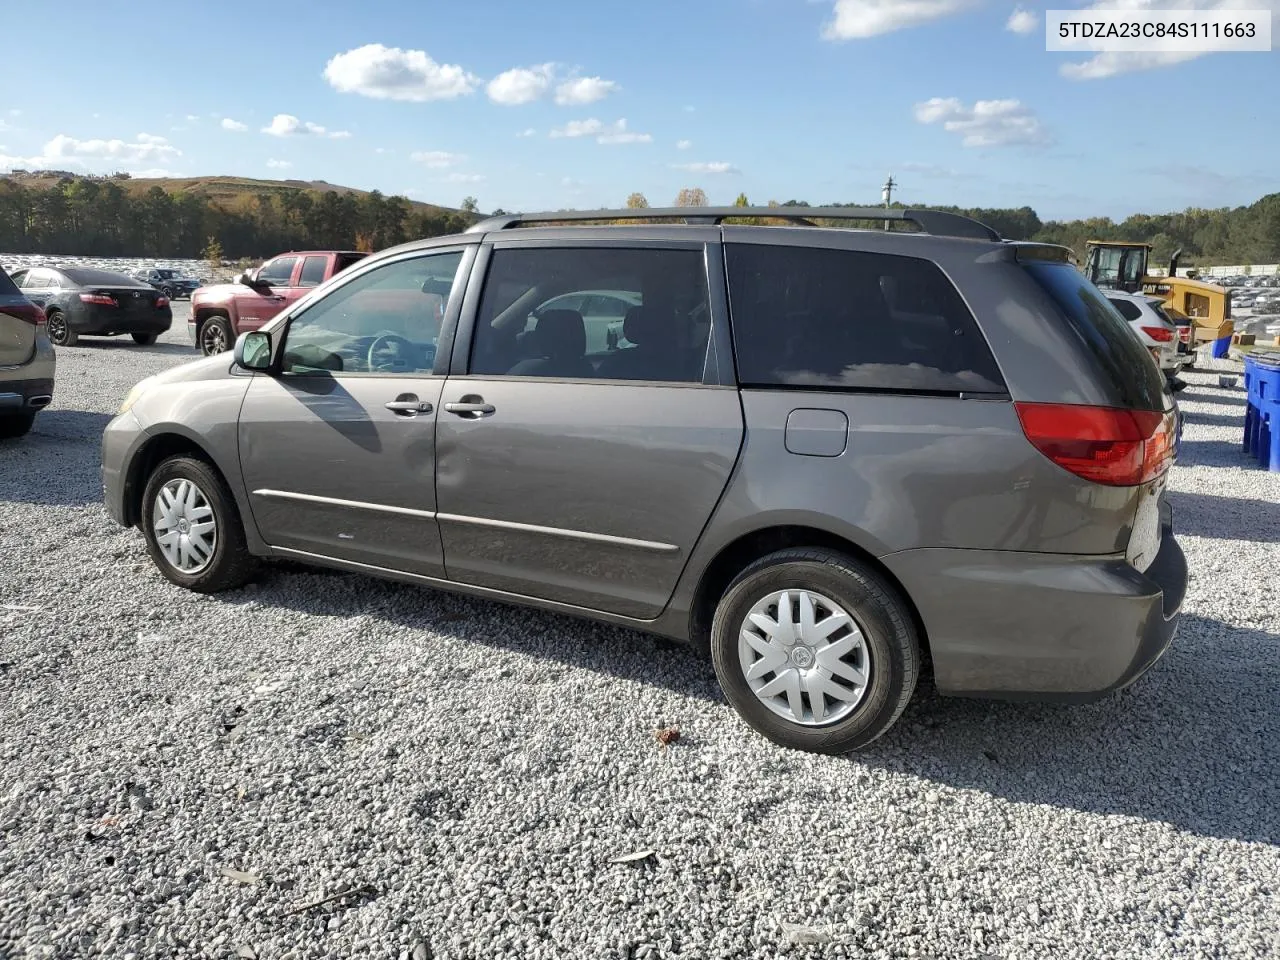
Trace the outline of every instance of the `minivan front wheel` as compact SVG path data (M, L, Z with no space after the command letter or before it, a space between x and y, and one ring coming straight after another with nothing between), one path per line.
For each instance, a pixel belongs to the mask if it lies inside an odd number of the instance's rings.
M753 728L781 746L838 755L866 746L887 731L897 720L913 693L920 667L919 643L909 610L896 591L865 565L832 550L792 549L771 554L753 563L730 584L716 610L712 628L712 651L717 677L729 701Z
M143 495L141 522L149 554L164 576L177 585L199 592L211 593L241 586L250 579L256 567L256 561L248 552L241 519L233 497L221 476L208 464L192 457L176 456L163 461L152 473Z

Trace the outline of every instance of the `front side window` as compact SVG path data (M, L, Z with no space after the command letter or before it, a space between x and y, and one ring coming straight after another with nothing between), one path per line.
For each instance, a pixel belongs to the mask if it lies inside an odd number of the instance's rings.
M429 375L433 370L437 344L444 313L462 261L462 251L451 251L404 259L382 265L331 292L293 318L288 325L282 359L282 372L300 375L315 374Z
M257 282L272 286L289 286L294 267L297 261L297 257L282 257L270 261L261 268L257 275Z
M1004 392L1003 380L974 318L949 280L933 262L916 258L845 250L768 245L730 244L726 246L731 320L739 379L743 386L947 394Z
M704 253L696 249L540 248L494 250L477 319L469 371L479 375L701 383L711 327ZM602 297L612 301L612 308L595 311L593 307Z

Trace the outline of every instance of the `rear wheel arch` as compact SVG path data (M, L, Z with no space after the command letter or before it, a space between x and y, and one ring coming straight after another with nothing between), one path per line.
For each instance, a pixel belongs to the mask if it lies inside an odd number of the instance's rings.
M893 589L910 613L920 644L925 669L929 668L931 659L928 635L916 604L897 577L871 553L846 538L817 528L800 525L773 525L743 534L723 547L706 567L699 580L689 614L689 637L694 646L703 653L708 653L711 627L717 605L728 587L744 570L763 557L787 549L819 548L834 551L857 561L879 576L887 586Z

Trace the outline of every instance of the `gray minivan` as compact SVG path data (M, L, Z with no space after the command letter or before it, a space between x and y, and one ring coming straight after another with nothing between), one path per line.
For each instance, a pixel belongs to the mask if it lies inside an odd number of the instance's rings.
M187 364L136 385L104 433L103 476L107 508L120 523L139 526L160 572L180 586L211 592L245 584L261 558L285 558L593 617L709 647L723 692L750 725L782 745L842 752L867 744L895 723L927 664L941 694L1080 701L1129 685L1163 653L1175 632L1188 576L1163 490L1176 447L1174 403L1154 362L1061 246L1005 242L989 227L956 215L914 210L689 208L507 216L484 221L462 235L419 241L379 253L313 291L259 331L241 335L234 353ZM585 314L572 294L606 290L627 306L619 336L616 316ZM919 230L837 229L829 224L888 219ZM793 226L738 225L740 217L789 218Z

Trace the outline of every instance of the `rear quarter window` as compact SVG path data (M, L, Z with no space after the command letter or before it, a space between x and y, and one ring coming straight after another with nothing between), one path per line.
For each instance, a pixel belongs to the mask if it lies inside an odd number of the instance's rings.
M728 243L726 253L734 345L739 381L744 386L934 394L1003 394L1006 386L976 321L949 279L932 261L902 256L819 248Z
M1062 320L1096 361L1096 369L1118 406L1130 409L1161 410L1165 408L1165 392L1163 376L1132 330L1103 294L1082 273L1069 263L1045 262L1028 262L1023 267L1045 291L1059 308Z
M10 296L19 294L18 287L10 277L6 271L0 268L0 295L6 295Z

